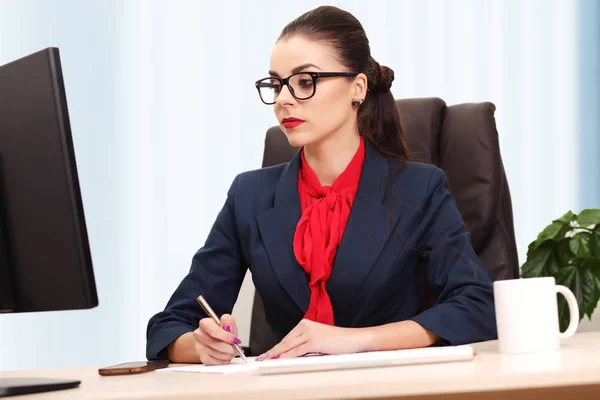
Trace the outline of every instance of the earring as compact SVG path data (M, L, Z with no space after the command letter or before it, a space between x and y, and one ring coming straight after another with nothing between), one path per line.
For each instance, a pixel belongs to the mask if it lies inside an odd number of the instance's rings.
M359 106L361 105L361 101L354 99L356 100L352 100L352 105L355 106Z

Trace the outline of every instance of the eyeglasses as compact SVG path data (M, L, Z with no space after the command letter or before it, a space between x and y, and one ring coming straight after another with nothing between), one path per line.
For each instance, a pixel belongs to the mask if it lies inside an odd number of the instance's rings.
M316 84L318 79L330 77L355 77L358 73L340 72L302 72L293 74L286 78L269 77L258 80L255 84L262 102L268 105L274 104L284 85L286 85L293 97L299 100L306 100L314 96L316 92Z

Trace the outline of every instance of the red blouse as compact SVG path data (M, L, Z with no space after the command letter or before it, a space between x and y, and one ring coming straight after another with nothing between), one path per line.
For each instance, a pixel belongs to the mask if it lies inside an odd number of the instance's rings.
M330 276L338 247L341 241L359 184L365 154L364 141L361 136L359 147L355 155L347 167L334 182L332 186L321 186L316 176L307 163L303 151L301 153L301 165L299 169L298 189L301 211L301 216L296 229L293 243L294 255L309 277L309 285L311 292L309 306L304 318L325 324L334 325L334 319L332 307L326 288L326 283Z

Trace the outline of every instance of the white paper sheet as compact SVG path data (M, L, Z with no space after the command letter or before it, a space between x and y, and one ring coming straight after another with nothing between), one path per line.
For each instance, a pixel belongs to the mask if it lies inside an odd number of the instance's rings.
M173 367L157 370L157 372L179 372L221 374L252 372L263 374L271 374L338 369L363 368L413 364L471 360L474 355L473 348L467 345L459 346L436 347L393 351L369 352L353 354L335 355L310 355L298 358L255 361L255 357L248 357L248 364L239 358L233 359L230 364L217 366L195 365L190 365L179 367Z
M158 372L188 372L203 373L222 374L246 372L256 370L256 362L254 357L248 357L248 363L246 363L240 358L233 359L229 364L225 365L208 366L200 364L198 365L191 365L179 367L173 367L156 370Z

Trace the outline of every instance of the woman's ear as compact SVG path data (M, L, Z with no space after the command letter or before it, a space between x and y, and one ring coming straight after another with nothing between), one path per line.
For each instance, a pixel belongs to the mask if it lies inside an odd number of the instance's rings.
M367 87L368 83L366 75L363 73L359 73L355 78L353 83L353 87L352 98L357 100L364 101L367 93Z

